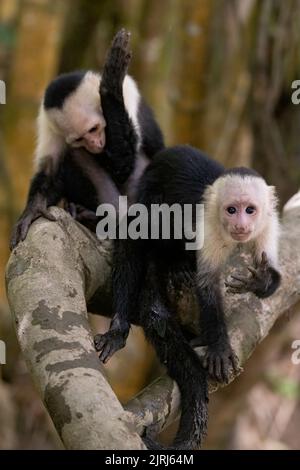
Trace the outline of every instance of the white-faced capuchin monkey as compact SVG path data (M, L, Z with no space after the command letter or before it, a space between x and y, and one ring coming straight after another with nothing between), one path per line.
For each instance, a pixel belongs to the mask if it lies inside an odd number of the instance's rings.
M105 63L102 75L90 71L76 72L61 75L51 82L47 88L41 105L38 120L38 140L36 154L36 171L31 183L27 204L24 211L14 229L11 241L12 249L25 238L32 222L41 216L54 220L47 207L55 205L63 198L70 203L73 212L74 207L81 208L76 216L78 221L91 218L92 226L98 221L95 215L97 206L103 202L114 202L120 193L127 194L134 192L136 183L143 170L155 153L164 147L163 136L151 110L142 98L134 81L130 76L126 75L131 57L129 46L129 33L122 29L115 37Z
M242 168L227 170L194 148L187 146L179 146L161 151L147 168L139 183L137 201L148 208L149 239L129 240L116 240L114 245L113 294L114 315L109 332L95 337L96 348L100 353L100 358L104 363L120 348L124 346L131 322L143 326L147 338L154 346L159 358L166 366L168 374L177 382L181 395L181 416L179 428L172 448L190 449L199 447L207 427L208 375L219 382L227 382L231 371L237 372L237 359L230 345L224 314L220 283L220 274L229 255L238 244L249 245L253 250L254 265L249 268L250 276L236 276L226 284L231 293L252 292L260 298L268 297L276 290L280 282L280 276L277 265L277 252L279 226L274 188L267 185L264 179L253 170ZM171 206L176 203L184 209L184 204L192 205L194 223L196 219L196 204L204 203L204 245L197 251L186 250L187 239L183 229L181 238L151 240L151 204L165 204ZM199 335L191 342L171 305L168 290L170 283L178 287L186 282L188 288L193 289L199 304ZM204 362L200 360L191 346L203 345L207 347ZM158 444L147 436L145 442L149 448L161 448Z

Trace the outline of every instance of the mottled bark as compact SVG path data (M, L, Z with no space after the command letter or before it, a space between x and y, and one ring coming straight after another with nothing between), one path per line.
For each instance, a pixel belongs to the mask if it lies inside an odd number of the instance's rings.
M171 379L165 376L155 381L128 404L125 412L105 379L94 348L90 328L88 323L86 303L95 305L95 298L99 308L108 312L110 304L109 280L110 272L110 246L108 242L99 243L86 229L77 224L62 210L53 207L52 212L58 217L57 223L39 219L32 227L25 242L19 245L12 254L7 267L7 289L10 306L16 322L16 328L22 351L43 399L66 448L95 449L140 449L144 447L138 435L146 426L154 426L158 432L172 421L178 414L180 399L177 387ZM242 365L267 334L278 317L298 301L299 296L300 246L300 193L285 207L280 251L283 279L283 283L277 293L267 300L261 301L250 294L238 296L225 296L226 309L231 341ZM227 273L240 268L248 259L244 254L237 254L230 263ZM185 305L194 310L193 299L184 300ZM211 384L211 390L217 389L215 384Z
M133 416L124 410L105 378L98 358L93 346L93 340L87 316L86 299L90 299L99 287L105 299L108 291L110 267L109 251L105 243L101 244L83 227L75 223L62 209L52 208L53 212L58 218L57 224L40 218L32 227L25 242L19 245L10 258L7 270L7 286L9 303L16 322L18 339L29 369L58 432L66 448L71 449L143 449L143 444L135 430Z

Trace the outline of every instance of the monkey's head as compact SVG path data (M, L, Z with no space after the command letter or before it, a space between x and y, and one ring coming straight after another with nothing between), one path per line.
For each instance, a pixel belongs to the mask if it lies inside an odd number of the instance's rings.
M100 96L99 91L100 79L98 75L92 72L75 72L63 75L54 80L49 86L46 91L44 101L44 107L49 119L49 123L53 128L55 132L64 138L66 144L74 148L78 148L82 147L91 153L96 154L103 152L105 144L105 129L106 123L101 111Z
M276 198L274 188L267 185L262 177L250 174L242 174L238 173L229 173L219 178L211 187L212 200L214 200L215 207L214 212L219 221L222 236L225 241L232 241L241 243L245 243L253 240L262 233L269 222L271 216L276 207Z

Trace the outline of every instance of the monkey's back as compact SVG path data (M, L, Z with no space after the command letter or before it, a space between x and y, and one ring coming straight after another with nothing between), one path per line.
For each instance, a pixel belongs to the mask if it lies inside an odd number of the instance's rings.
M212 184L217 178L223 174L225 170L223 166L217 162L213 160L197 149L187 145L169 147L159 152L146 170L140 181L137 201L146 205L164 203L170 205L175 203L184 204L196 204L201 202L206 187Z
M187 223L195 234L197 213L196 205L201 203L205 189L209 185L213 184L216 179L224 173L224 167L195 148L186 145L167 148L158 153L145 171L140 181L136 200L148 208L148 239L145 243L145 249L152 251L152 256L156 256L161 260L165 259L169 266L175 262L183 267L187 259L195 270L195 252L185 250L186 242L192 242L186 238ZM155 239L151 238L151 230L157 222L157 215L153 221L152 204L171 206L175 203L181 207L180 220L174 216L172 209L169 217L162 210L159 225L157 229L158 235ZM187 204L191 206L191 220L186 220L184 211ZM169 236L165 236L165 225L167 216L170 221Z

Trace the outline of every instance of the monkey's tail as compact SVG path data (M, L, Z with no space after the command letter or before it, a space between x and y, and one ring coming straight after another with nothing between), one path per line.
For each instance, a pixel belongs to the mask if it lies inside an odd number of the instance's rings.
M179 326L175 320L169 318L166 322L166 329L163 337L155 331L153 324L148 326L145 330L146 335L153 345L161 361L166 365L168 373L173 380L175 380L179 388L181 396L181 416L178 431L173 444L170 449L190 450L199 448L205 435L207 430L208 412L208 387L207 372L203 367L196 353L185 339ZM147 436L143 439L147 447L152 450L167 449L154 441L151 437Z

